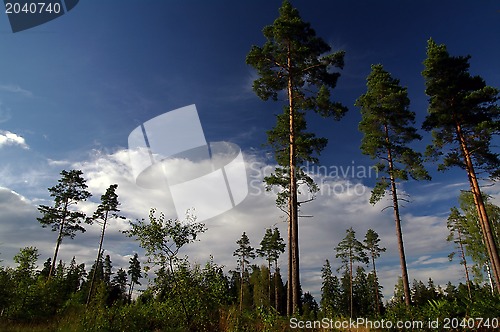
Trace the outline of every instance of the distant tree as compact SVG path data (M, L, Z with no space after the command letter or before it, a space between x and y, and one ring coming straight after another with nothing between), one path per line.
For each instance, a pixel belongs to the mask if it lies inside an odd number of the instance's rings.
M268 268L264 265L260 266L256 265L252 265L251 272L249 278L249 283L252 295L252 302L254 307L269 307L270 303L269 290L270 280L268 279L269 273Z
M269 301L271 304L271 273L272 263L274 263L274 273L276 274L278 267L278 261L279 257L285 250L285 244L283 239L281 236L278 228L274 228L274 230L268 228L260 244L262 246L256 250L257 254L261 257L265 257L268 263L269 297ZM275 308L277 309L278 305L278 297L275 295ZM276 284L274 289L276 290ZM277 293L275 290L275 294Z
M372 70L367 79L367 92L358 98L355 105L361 107L362 120L359 124L359 129L363 134L361 146L362 153L380 161L377 165L378 172L386 175L380 176L372 192L370 203L375 204L383 198L388 190L390 190L396 226L396 230L406 305L410 306L410 295L408 277L401 225L397 187L397 180L406 180L410 177L417 180L431 179L423 166L421 154L415 151L407 145L413 141L422 139L413 125L415 121L415 113L409 110L410 101L407 95L407 89L400 86L399 80L393 78L381 65L372 65Z
M73 257L67 270L66 275L65 287L66 295L68 296L73 293L75 293L79 290L82 283L83 279L86 274L85 267L84 263L80 264L75 263L77 258Z
M247 274L247 267L249 263L249 259L255 259L255 254L254 249L251 245L248 237L244 231L241 237L236 243L240 246L234 251L233 256L238 257L238 265L240 272L240 311L242 311L243 301L243 286L245 278Z
M403 281L401 277L399 275L397 282L394 287L394 295L391 301L391 302L397 304L406 302L405 301L405 296L404 292Z
M111 282L111 290L110 295L108 301L111 305L117 301L125 300L127 297L127 283L128 279L127 276L127 272L121 267L116 273Z
M428 148L428 154L436 158L442 157L442 163L438 169L443 170L456 166L465 169L474 200L484 241L493 271L497 292L500 292L500 258L478 179L478 172L484 171L494 179L500 177L500 161L499 154L491 151L492 138L500 133L500 108L497 103L499 98L499 90L486 85L485 81L479 76L472 76L469 72L469 62L470 56L450 56L444 44L438 45L431 38L427 44L427 57L424 62L425 68L422 74L425 79L426 88L425 92L429 97L428 114L423 124L423 129L433 132L433 143Z
M303 298L303 317L308 318L306 319L316 320L318 316L319 307L317 302L313 296L310 292L305 292Z
M85 232L85 228L81 226L81 222L91 223L91 219L86 219L86 215L83 212L74 210L73 207L79 203L87 199L92 195L87 190L86 180L82 177L83 172L79 170L71 170L69 171L63 170L56 186L49 188L50 196L54 198L54 206L39 205L38 210L43 216L37 219L42 225L42 227L52 226L52 231L57 231L58 235L51 267L48 277L50 278L53 274L57 260L58 251L63 238L69 236L72 240L75 236L77 231Z
M128 294L130 299L132 297L132 293L133 291L134 285L141 285L140 281L139 281L142 276L141 267L137 252L133 254L135 255L129 260L129 268L127 272L130 277L130 281L129 292Z
M49 276L50 269L52 264L51 262L51 258L49 257L44 263L43 268L40 272L40 275L46 278Z
M369 261L364 250L364 247L362 243L356 239L355 235L355 231L351 228L347 229L345 238L340 242L336 248L336 258L341 258L342 265L339 270L343 268L348 272L350 285L349 286L350 317L353 317L353 263L360 262L367 265Z
M109 255L106 255L104 260L103 267L103 277L104 281L108 286L111 285L111 277L113 273L112 270L113 265Z
M428 280L428 285L426 286L422 281L418 281L414 280L412 290L413 297L411 298L416 306L421 306L427 304L429 301L438 299L438 294L435 287L434 282L430 277Z
M372 270L374 278L374 296L375 294L374 302L375 312L380 315L380 308L379 289L379 285L377 276L377 272L375 263L375 259L379 257L381 253L386 251L387 249L379 246L380 239L377 232L369 228L364 238L364 244L368 252L368 254L372 261L372 265L373 269Z
M13 257L14 262L18 264L18 266L16 269L16 275L21 279L26 279L30 280L34 278L36 273L37 261L39 256L38 249L30 246L20 249L19 253Z
M300 304L299 290L300 286L298 234L298 223L297 176L300 162L309 158L313 152L320 152L326 143L325 139L316 139L313 134L305 133L305 111L312 110L326 117L331 116L339 118L348 110L339 104L330 101L330 89L334 88L340 74L331 69L343 67L344 52L341 51L329 54L331 47L316 35L310 24L302 20L297 9L293 8L289 1L284 0L279 11L280 15L273 24L262 29L267 42L261 47L253 46L246 58L246 62L257 70L259 77L253 84L254 91L262 100L278 100L278 93L284 92L287 104L282 115L278 116L276 126L270 134L270 143L276 147L275 156L280 167L276 172L287 173L288 185L284 188L288 194L288 211L290 234L289 250L291 255L289 270L289 297L288 314L296 313ZM303 139L315 144L300 144Z
M371 286L368 281L368 277L365 270L361 265L356 268L356 273L353 282L353 292L354 312L354 316L359 317L366 317L370 315L372 311L374 301L373 297L374 293L373 288L369 287Z
M175 276L175 267L181 265L182 261L178 256L179 250L186 245L197 240L199 234L206 230L204 224L196 222L196 218L188 213L186 220L182 221L177 219L165 219L163 212L156 216L156 209L151 209L149 215L149 223L144 220L139 220L135 223L131 222L131 229L123 232L128 236L136 238L140 242L140 246L145 249L148 264L155 266L160 266L160 271L169 271L174 286L178 285L180 288L180 283ZM171 288L178 296L183 313L187 324L191 324L192 314L187 310L185 297L177 287Z
M332 317L338 313L341 306L340 303L340 286L339 282L338 277L333 274L329 260L326 261L322 268L322 285L321 290L322 294L320 304L325 317Z
M345 269L340 277L340 290L339 305L340 303L338 314L345 317L351 315L351 277L349 271L349 269Z
M468 268L464 245L465 243L465 238L464 236L467 231L463 226L465 222L465 217L461 215L457 208L453 207L447 220L447 226L449 230L449 234L446 239L447 241L455 243L456 248L457 248L460 255L460 264L464 266L467 289L468 289L469 298L472 299L471 288ZM449 255L450 262L454 256L457 252L455 251Z
M460 209L455 212L457 217L454 222L462 231L463 242L466 255L470 257L474 264L471 269L475 277L475 281L479 283L484 281L483 273L487 273L487 277L493 292L494 286L491 274L491 263L490 259L481 229L480 223L472 192L468 191L462 191L459 196L459 205ZM489 220L491 224L494 238L497 243L500 239L500 208L491 202L489 197L483 194L483 200Z
M116 194L117 184L114 184L109 186L105 193L101 197L101 201L93 215L92 220L102 225L100 240L97 254L96 263L100 262L100 258L102 255L102 246L104 238L105 233L106 225L109 219L124 219L126 218L118 214L120 210L117 208L120 204L118 200L118 195ZM87 304L89 304L92 295L95 278L95 269L91 279L90 287L87 300Z
M384 306L383 301L382 287L379 282L378 280L373 273L369 273L367 276L367 286L370 291L368 292L369 294L368 298L369 298L370 303L375 303L375 307L380 309L378 313L376 309L372 312L378 317L380 317L380 316L383 311Z

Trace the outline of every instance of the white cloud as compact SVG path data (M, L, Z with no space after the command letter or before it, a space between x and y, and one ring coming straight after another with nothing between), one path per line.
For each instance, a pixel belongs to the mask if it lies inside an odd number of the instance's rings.
M24 149L29 149L28 145L26 143L24 138L16 134L9 131L0 130L0 148L4 146L19 146L23 148Z
M22 96L31 97L33 96L33 93L32 92L22 88L19 85L15 84L2 84L4 85L0 85L0 91L3 91L13 93L18 93L24 95Z
M48 159L47 162L49 166L62 167L69 166L73 163L71 161L65 160L56 160Z

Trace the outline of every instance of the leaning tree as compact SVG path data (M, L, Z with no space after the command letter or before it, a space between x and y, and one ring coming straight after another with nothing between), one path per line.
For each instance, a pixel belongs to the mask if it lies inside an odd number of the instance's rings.
M500 262L499 253L485 205L478 177L480 172L484 172L494 179L500 177L500 159L498 154L491 151L492 138L500 133L500 108L497 102L499 98L499 89L488 86L480 76L474 76L469 73L469 62L470 56L451 56L444 44L438 45L431 38L427 45L427 57L424 62L425 68L422 74L425 79L426 93L429 97L428 113L423 124L423 129L432 132L433 138L432 144L428 148L428 155L441 159L440 170L444 170L456 165L465 170L473 196L483 237L491 263L497 289L500 294Z
M48 279L52 276L55 270L59 248L64 237L70 237L72 240L76 235L76 231L85 232L85 228L80 224L83 222L91 224L92 220L87 218L84 212L74 209L77 204L88 199L92 195L87 190L86 180L82 177L83 173L81 170L71 170L69 171L63 170L56 186L49 188L50 196L54 198L54 206L40 205L38 209L42 216L37 219L43 227L51 226L53 231L58 232L54 254L49 272Z

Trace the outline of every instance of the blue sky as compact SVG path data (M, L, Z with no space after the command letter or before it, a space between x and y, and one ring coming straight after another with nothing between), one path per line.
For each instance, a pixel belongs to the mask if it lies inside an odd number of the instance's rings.
M171 207L159 194L138 189L127 174L127 138L132 130L149 119L180 107L196 104L207 141L228 141L240 146L250 168L274 165L265 146L266 133L274 124L274 115L281 110L281 104L259 100L250 88L256 73L244 62L251 45L263 45L262 28L276 19L281 1L106 1L80 1L72 11L46 24L18 33L12 33L6 14L0 15L0 38L2 42L0 73L0 256L8 266L12 257L22 246L36 245L42 253L39 264L52 255L55 234L38 226L36 206L49 200L47 188L55 184L62 169L78 168L83 169L95 198L83 207L91 212L98 198L111 183L118 183L124 211L132 219L146 217L150 206L170 213ZM453 56L471 54L471 72L482 76L489 85L500 87L500 11L500 4L495 1L291 1L304 18L333 49L346 51L345 67L332 96L349 107L349 113L339 122L309 116L309 130L330 140L322 154L320 163L327 167L367 166L372 162L359 151L361 135L356 129L361 115L353 103L365 90L365 79L373 63L380 63L408 88L412 109L417 115L418 127L426 114L427 100L421 75L427 40L431 37L438 43L445 43ZM386 298L391 295L399 270L391 211L381 212L387 201L372 208L367 202L374 178L334 180L343 185L359 183L365 191L358 195L322 195L303 211L315 217L304 219L301 228L302 281L306 290L319 294L319 271L326 258L333 260L335 247L345 234L345 230L352 225L361 239L368 228L376 229L388 250L378 264ZM459 170L436 174L434 165L428 164L434 179L431 183L403 183L400 188L413 200L403 208L403 226L411 279L433 278L439 283L463 280L458 262L448 263L446 257L451 249L446 243L446 217L460 190L467 188L465 173ZM186 252L201 263L212 253L216 261L232 269L236 266L232 255L241 232L246 231L256 248L266 228L277 222L284 236L286 229L271 195L251 195L232 211L206 222L209 229L200 242ZM92 226L85 234L64 241L59 256L68 261L76 254L77 261L91 263L97 246L98 228ZM137 246L118 232L125 224L110 227L104 246L117 266L125 265ZM430 142L429 135L422 133L425 139L414 147L421 149ZM498 203L498 185L487 188ZM249 170L250 180L261 180L262 174Z

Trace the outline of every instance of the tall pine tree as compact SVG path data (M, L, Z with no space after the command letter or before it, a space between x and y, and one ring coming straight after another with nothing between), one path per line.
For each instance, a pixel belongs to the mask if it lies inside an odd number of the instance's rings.
M279 12L279 16L272 25L267 26L262 30L267 42L261 47L253 45L245 61L257 70L259 77L253 84L254 91L263 100L278 100L278 95L281 91L287 101L283 114L278 116L276 126L269 134L269 141L275 148L275 158L280 166L276 173L287 174L284 178L287 183L284 187L287 197L289 225L289 286L287 311L289 315L298 311L300 303L300 287L298 225L298 212L297 185L300 163L309 159L313 153L319 153L326 143L326 139L317 139L314 134L304 132L306 128L305 111L312 110L326 117L339 118L348 110L339 104L330 101L330 90L334 88L340 75L331 69L344 67L344 52L329 53L332 48L316 35L310 24L303 21L297 9L293 8L289 1L284 0ZM305 140L308 144L302 144Z
M498 154L491 151L491 143L492 137L500 133L500 108L497 102L499 98L499 90L486 85L485 81L479 76L472 76L469 72L469 62L470 56L450 56L445 45L438 45L431 38L427 45L427 57L424 62L425 68L422 73L425 80L426 88L425 92L429 97L428 114L423 124L423 129L433 132L433 144L427 149L430 156L441 157L442 162L438 169L443 170L453 166L457 166L465 170L473 196L483 237L491 263L497 289L500 294L500 257L486 209L478 178L478 171L488 172L492 178L498 178L500 174L500 159Z
M406 305L410 307L410 292L402 232L397 185L397 180L408 180L409 176L415 179L431 179L423 167L421 154L416 152L407 145L413 141L422 139L413 125L415 121L415 114L409 110L410 101L407 95L407 89L400 86L399 80L393 78L381 65L372 65L372 70L367 79L367 92L358 98L355 105L361 107L362 120L359 124L359 129L363 134L361 146L362 152L373 159L380 160L377 166L380 176L372 192L370 203L375 204L383 198L388 190L391 194L399 253Z
M240 271L240 311L242 311L243 303L243 288L247 274L247 268L249 263L249 259L255 259L255 254L254 249L251 245L248 237L244 231L241 237L236 243L240 246L234 251L233 256L238 257L238 263Z
M364 238L364 244L372 261L373 272L374 280L374 294L375 300L374 298L375 303L374 304L376 314L380 314L380 307L379 290L379 286L375 261L380 255L381 253L386 251L387 249L379 246L380 239L377 232L369 228Z
M80 170L71 170L69 171L63 170L56 186L49 188L50 196L54 198L54 206L39 205L38 210L43 216L37 219L42 225L42 227L52 226L52 231L57 231L58 235L54 252L51 268L49 272L49 278L54 274L60 245L64 237L74 238L77 231L85 232L85 228L81 225L82 221L91 224L91 220L86 218L86 215L82 212L74 209L74 206L90 197L91 193L87 191L86 181L83 177L83 172Z
M118 195L116 194L117 184L113 184L108 187L106 191L101 197L101 201L93 215L92 220L102 225L100 240L97 254L96 263L99 264L100 260L99 258L103 256L102 247L107 223L109 219L124 219L126 218L118 214L119 210L118 207L120 204L118 200ZM91 280L90 288L87 300L87 304L89 303L92 295L95 278L95 269Z
M350 285L349 286L349 299L350 317L353 317L354 310L353 303L354 305L353 292L353 264L356 262L360 262L367 265L369 261L365 253L363 244L355 238L355 231L351 228L347 229L345 238L340 242L336 248L337 253L335 258L340 258L342 263L342 267L348 272Z

